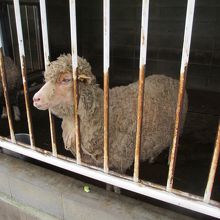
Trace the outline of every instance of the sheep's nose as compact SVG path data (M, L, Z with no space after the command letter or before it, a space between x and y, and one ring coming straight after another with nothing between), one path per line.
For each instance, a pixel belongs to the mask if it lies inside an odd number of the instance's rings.
M41 100L39 96L36 94L35 94L33 98L33 102L35 102L35 103L40 101Z

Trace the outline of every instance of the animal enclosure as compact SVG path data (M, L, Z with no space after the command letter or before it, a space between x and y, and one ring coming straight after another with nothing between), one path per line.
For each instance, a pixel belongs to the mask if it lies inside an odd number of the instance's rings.
M93 5L87 1L45 1L21 1L16 0L3 2L1 8L1 71L1 76L8 119L1 119L1 125L8 128L1 131L0 146L24 155L65 169L133 192L215 217L220 217L218 163L220 140L219 107L219 44L218 40L219 33L216 27L206 33L199 25L219 24L219 16L216 9L215 14L212 9L220 6L213 1L213 6L209 8L210 14L214 14L211 18L205 13L206 4L202 1L197 0L179 1L150 1L146 0L129 3L125 0L116 2L112 0L96 1ZM75 157L69 152L65 151L61 133L61 121L53 116L50 108L49 113L38 111L32 106L32 96L43 84L43 71L48 69L48 65L63 53L71 53L71 71L73 82L74 117L72 121L75 141L74 151ZM174 112L174 126L169 133L172 138L159 156L154 158L154 161L141 163L142 137L147 134L147 129L144 130L145 102L150 96L150 91L146 85L152 74L158 76L162 74L179 80L177 92L174 96L176 100ZM132 145L134 162L124 175L112 170L111 161L112 150L111 145L112 101L114 88L122 85L127 88L138 80L137 89L134 90L137 100L135 107L135 134L135 141ZM102 92L101 116L103 123L98 135L102 138L101 146L102 160L98 167L84 161L82 155L86 134L83 128L79 112L80 106L81 82L78 78L80 74L77 58L78 54L88 60ZM19 123L14 121L10 105L7 86L7 73L4 60L4 55L11 56L20 68L23 82L23 89L20 93L20 106L22 110L22 119ZM25 145L16 141L15 134L24 132L30 134L30 145ZM184 108L185 89L187 89L189 106L182 135L181 130L184 120ZM131 94L124 92L124 99L131 99ZM164 107L160 114L166 114L168 107ZM166 45L158 49L156 43ZM162 23L160 19L164 16L167 20ZM203 76L201 72L207 71L207 76ZM159 102L161 107L168 103ZM126 125L132 125L127 118ZM57 18L53 20L57 11ZM202 46L210 48L205 50ZM208 45L211 40L213 45ZM159 120L158 115L154 120ZM167 132L169 121L167 120ZM120 146L126 149L127 146Z

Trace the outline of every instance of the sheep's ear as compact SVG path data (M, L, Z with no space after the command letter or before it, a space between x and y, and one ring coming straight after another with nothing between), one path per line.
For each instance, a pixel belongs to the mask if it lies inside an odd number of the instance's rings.
M78 75L78 80L86 83L90 84L92 80L92 78L83 74L79 74L81 75Z

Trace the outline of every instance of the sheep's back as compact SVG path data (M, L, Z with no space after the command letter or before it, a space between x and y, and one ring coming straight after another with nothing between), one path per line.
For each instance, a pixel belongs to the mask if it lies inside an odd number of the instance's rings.
M144 103L143 114L142 144L141 147L141 160L153 160L160 152L171 144L175 120L175 113L177 102L179 81L162 75L151 75L145 79ZM121 167L122 172L128 168L133 163L135 145L136 133L137 108L138 92L138 83L136 82L127 86L117 87L110 90L110 164L112 160L114 162L113 167ZM187 109L187 97L185 95L183 115L183 125ZM116 160L118 163L114 164Z

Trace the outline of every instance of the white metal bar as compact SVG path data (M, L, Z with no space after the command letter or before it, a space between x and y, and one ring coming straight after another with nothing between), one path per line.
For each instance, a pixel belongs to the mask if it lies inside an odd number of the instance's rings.
M92 178L121 188L134 192L147 196L179 206L184 208L202 213L213 217L220 218L220 208L203 202L190 199L171 193L148 186L118 177L104 173L105 172L95 170L91 168L86 167L67 161L45 154L40 153L35 151L31 149L22 147L16 144L11 143L0 138L0 146L7 149L21 154L47 163L70 171L76 173Z
M17 32L18 42L20 57L20 61L21 65L23 63L22 58L22 56L25 56L25 52L23 38L22 26L21 22L21 18L20 9L19 0L13 0L14 2L14 8L15 14L16 26Z
M142 14L141 29L140 50L139 71L139 75L138 96L137 117L136 139L135 153L134 164L134 173L133 178L135 182L139 182L139 169L140 161L141 141L142 126L143 116L143 109L144 93L145 75L145 71L147 48L148 27L149 13L149 0L143 0L142 3Z
M17 60L17 56L16 55L14 42L13 38L13 34L12 25L10 11L9 5L7 5L7 12L9 25L10 33L10 37L12 46L13 58L15 63L18 63L16 62Z
M69 0L70 16L70 20L71 40L71 47L72 61L72 65L73 85L73 89L74 109L74 122L75 128L76 134L75 132L76 140L76 159L78 164L81 164L81 160L80 143L80 129L79 125L78 106L78 91L77 72L78 63L77 50L77 36L76 17L76 11L75 0Z
M45 71L50 61L49 44L48 39L48 35L47 18L46 7L45 0L40 0L40 8L41 24L42 29L43 45L44 57L45 67Z
M0 20L0 48L2 48L4 55L5 53L3 41L3 35L1 22Z
M209 202L210 200L211 195L214 182L217 169L218 165L220 150L220 118L219 120L218 129L217 134L215 146L213 154L213 156L210 169L208 180L204 196L204 202Z
M48 64L49 66L50 58L49 45L48 34L47 17L46 9L46 5L45 0L40 0L40 7L41 23L42 31L43 45L44 59L45 67L45 71L46 71ZM54 123L55 125L54 119L51 113L51 111L49 108L49 120L50 128L51 140L52 150L53 156L57 156L57 147L56 142L55 127Z
M33 58L31 49L30 34L29 19L28 12L28 8L26 7L29 7L25 5L25 17L27 30L28 42L28 47L30 59L31 67L32 72L33 70Z
M31 147L34 148L34 140L33 131L31 114L30 109L29 100L29 96L27 82L26 70L25 51L24 46L22 29L21 18L20 9L19 0L14 0L14 5L15 17L17 34L19 49L20 60L22 77L23 85L24 89L25 103L27 115L28 127L30 137Z
M38 63L37 61L38 65L38 69L42 69L43 68L42 65L42 55L41 48L40 43L41 45L40 37L40 33L38 32L40 32L38 19L39 17L38 10L37 6L32 6L34 18L34 22L35 36L36 40L35 40L37 51L37 55Z
M170 163L167 182L167 191L171 191L171 190L173 186L173 181L175 169L177 153L181 125L181 121L183 105L184 100L185 88L187 72L189 57L191 40L193 23L195 4L195 0L188 0L186 16L185 28L182 55L180 74L180 80L178 98L176 112L176 118L175 125L172 148L170 156Z
M183 46L182 55L181 65L180 74L186 74L185 72L186 64L188 64L190 51L191 41L192 32L193 24L194 15L195 7L195 0L188 0L187 6L186 19L185 25L184 38Z
M110 51L110 18L110 0L104 0L103 3L103 13L104 17L103 22L103 32L104 36L103 45L104 52L103 57L104 69L104 73L108 74L109 69Z
M104 85L104 133L104 172L108 173L109 171L109 74L110 46L110 0L104 0L103 3L103 50L104 48L103 57L104 61L103 59Z
M70 7L70 18L71 34L71 45L72 61L73 75L74 79L77 79L77 74L76 70L78 66L77 59L77 53L78 55L77 48L77 38L76 21L76 11L75 0L71 0L69 1Z
M147 49L148 30L149 12L149 0L143 0L142 3L142 15L141 32L140 47L140 51L139 68L140 68L144 65L146 65Z

